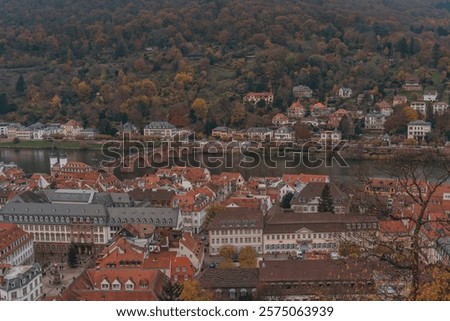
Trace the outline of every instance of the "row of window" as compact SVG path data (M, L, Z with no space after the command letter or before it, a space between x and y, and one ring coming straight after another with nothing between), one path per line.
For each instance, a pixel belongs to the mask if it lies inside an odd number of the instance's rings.
M96 243L102 243L106 240L104 240L104 236L103 234L97 235L98 234L92 235L88 235L86 238L84 235L80 234L81 235L76 234L70 235L72 234L54 233L32 233L35 241L50 241L63 242L78 241L83 243L86 242L91 242L92 240Z
M69 218L71 217L55 216L40 216L34 215L36 216L28 215L10 215L5 217L4 215L0 215L0 221L4 221L6 217L9 221L18 222L30 222L53 223L61 223L80 222L84 222L88 223L92 222L94 224L104 224L104 218L99 218L93 217L95 218L85 217L75 217Z
M338 233L301 233L299 234L270 234L265 236L266 241L267 240L281 240L308 239L317 239L336 238Z
M103 227L80 226L76 227L67 226L63 225L64 226L54 225L19 225L19 227L21 227L26 231L43 231L70 232L71 230L80 232L89 233L93 232L96 233L102 233L103 231Z
M261 237L234 237L236 238L231 237L229 238L216 238L218 239L212 238L211 240L211 244L229 244L250 243L254 242L253 243L261 242Z
M250 229L228 230L224 229L226 230L213 230L211 231L211 235L234 235L253 234L260 234L261 232L261 230L257 229Z
M220 247L211 247L210 250L213 255L218 254L219 254L220 250ZM262 249L261 246L252 246L255 250L258 253L262 253ZM236 250L239 252L241 249L242 248L238 246L237 245Z

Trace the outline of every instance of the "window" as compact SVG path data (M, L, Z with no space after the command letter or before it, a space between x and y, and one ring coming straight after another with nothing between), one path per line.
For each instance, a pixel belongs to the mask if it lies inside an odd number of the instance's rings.
M232 289L229 290L229 295L230 299L235 299L236 297L236 290Z

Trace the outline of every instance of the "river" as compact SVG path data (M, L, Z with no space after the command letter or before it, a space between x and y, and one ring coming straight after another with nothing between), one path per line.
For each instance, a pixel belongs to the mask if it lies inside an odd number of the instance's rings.
M300 162L291 167L291 161L281 157L275 158L275 162L272 166L269 160L262 162L258 166L246 167L241 165L240 161L246 160L236 155L233 159L233 163L226 169L224 165L215 167L207 166L214 175L223 171L235 171L240 172L246 180L251 176L263 176L278 177L285 173L296 174L300 173L329 175L334 182L348 182L357 173L362 171L369 175L380 174L380 171L373 172L374 166L374 161L366 160L346 160L348 167L344 167L334 162L332 166L319 166L315 168L311 168ZM0 150L0 160L6 163L13 162L19 165L27 174L34 173L49 173L50 169L49 160L50 150L28 149L9 149L5 148ZM95 166L99 164L104 158L100 150L67 150L66 153L68 157L69 161L80 161ZM118 169L114 172L120 179L131 178L155 171L155 169L149 168L138 169L133 173L121 173Z

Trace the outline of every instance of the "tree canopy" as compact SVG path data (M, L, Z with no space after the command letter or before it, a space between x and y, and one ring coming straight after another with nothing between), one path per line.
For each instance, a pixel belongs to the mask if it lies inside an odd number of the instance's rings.
M371 1L367 0L305 1L288 0L281 2L251 0L244 2L238 0L187 2L175 0L150 2L145 0L127 1L122 0L77 2L67 0L19 1L4 1L0 26L0 68L7 81L0 82L0 94L6 94L11 106L17 106L17 112L4 112L4 120L30 123L38 119L42 122L62 122L70 115L88 126L96 126L101 115L110 123L120 123L125 117L140 127L151 120L175 120L179 126L192 125L196 130L208 133L213 125L244 127L269 124L272 116L287 109L293 101L292 86L308 85L320 101L345 84L358 93L375 88L395 87L409 75L420 74L422 81L433 82L434 87L444 83L449 71L450 44L448 40L450 12L436 5L439 1ZM261 103L256 106L242 105L242 96L249 91L272 91L276 99L272 104ZM26 79L26 86L15 83L19 77ZM442 74L431 78L430 69ZM51 100L53 108L47 108Z

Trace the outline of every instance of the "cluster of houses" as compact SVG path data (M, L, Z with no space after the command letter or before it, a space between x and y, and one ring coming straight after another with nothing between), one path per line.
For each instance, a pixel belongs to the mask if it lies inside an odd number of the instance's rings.
M269 140L279 142L295 142L296 138L293 126L298 123L306 124L323 132L337 129L342 119L346 116L350 122L361 120L364 124L364 133L370 136L377 135L381 136L385 130L385 123L388 117L392 115L396 106L410 107L418 112L419 120L408 123L407 137L421 142L431 131L431 123L420 120L427 116L427 110L431 110L433 114L440 115L449 110L449 103L438 100L438 92L434 90L423 90L417 77L408 77L403 88L406 92L410 91L421 92L420 99L409 101L405 95L395 95L391 101L385 100L375 102L373 94L369 92L360 94L356 97L356 105L360 106L364 104L370 106L369 112L365 113L358 109L335 109L334 98L328 99L326 104L312 101L313 91L308 86L302 85L293 87L293 93L297 100L291 104L285 113L276 114L272 120L273 128L260 127L237 131L223 126L218 127L213 130L212 136L224 140L233 139L237 140L248 139L265 141ZM248 93L244 98L244 102L257 103L260 99L268 103L273 101L273 92L264 92L262 93ZM337 92L337 98L346 100L354 96L351 88L341 87ZM323 135L330 135L330 131Z
M95 128L85 128L78 122L74 120L70 120L64 124L43 124L39 122L33 124L29 126L25 126L19 123L0 123L0 136L10 138L16 138L22 140L43 140L50 139L56 136L60 136L67 139L92 139L99 133Z
M416 215L419 209L396 180L373 178L364 191L366 197L381 196L387 209L399 211L403 214L404 220L381 220L373 215L357 200L356 195L344 191L326 175L301 174L285 174L280 177L252 177L245 179L240 173L230 172L212 174L205 168L175 166L158 169L154 174L123 180L83 163L69 161L64 154L51 157L51 173L26 175L15 164L0 164L0 234L3 226L13 226L23 250L13 253L0 247L0 264L5 264L0 277L0 290L7 285L11 289L12 276L28 272L32 281L41 274L39 266L33 264L32 256L65 255L73 245L81 255L89 255L96 258L96 266L88 269L54 300L96 300L101 298L111 300L155 300L164 295L164 282L182 283L194 279L199 280L202 288L213 292L216 299L239 299L245 298L272 299L319 299L318 290L328 289L328 282L340 299L351 294L361 298L378 292L379 268L365 266L361 275L359 263L344 259L339 265L333 262L343 241L370 248L374 246L371 241L405 238L405 247L410 246L408 235L415 226L407 218ZM450 263L449 235L435 224L450 215L450 184L444 184L437 189L430 204L427 215L436 218L422 232L421 238L427 245L423 260L428 263ZM285 255L287 259L280 261L261 260L255 269L239 269L225 270L208 267L204 258L215 260L223 246L233 246L237 252L250 247L260 257L271 255ZM326 188L334 206L323 213L320 205ZM42 293L33 286L20 298L39 299ZM3 298L12 299L12 291L3 294ZM8 272L14 266L28 266ZM238 283L244 279L251 283ZM211 214L210 209L215 209L215 215Z

